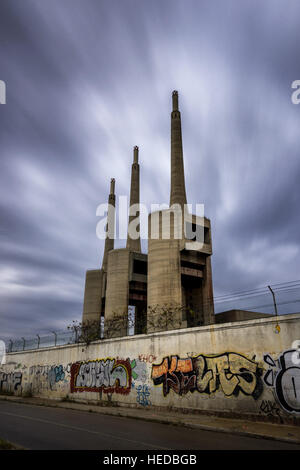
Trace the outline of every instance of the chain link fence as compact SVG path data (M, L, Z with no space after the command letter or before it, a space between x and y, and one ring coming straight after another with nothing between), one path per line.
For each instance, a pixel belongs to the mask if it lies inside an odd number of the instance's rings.
M100 322L92 322L86 325L74 321L66 330L48 332L50 334L42 335L37 334L33 337L29 338L9 339L6 343L6 353L13 352L38 349L77 343L89 343L95 340L149 333L183 328L200 326L204 324L203 312L212 302L208 302L200 312L180 307L151 307L145 312L140 312L136 317L134 307L129 307L128 314L115 316L104 322L103 316ZM214 308L215 314L231 310L242 310L273 315L278 311L278 315L290 313L300 313L300 281L293 281L288 283L274 284L271 289L267 287L234 293L220 295L214 298ZM274 298L270 295L270 290L274 291Z

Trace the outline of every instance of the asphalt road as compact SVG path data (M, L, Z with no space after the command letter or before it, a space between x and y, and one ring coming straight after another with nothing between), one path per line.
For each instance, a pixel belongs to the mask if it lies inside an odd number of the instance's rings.
M227 450L242 450L262 449L267 450L300 450L300 446L283 442L238 436L224 433L197 430L176 426L149 422L133 419L65 409L30 405L0 401L0 438L7 440L29 449L40 450L44 449L53 450L61 449L70 450L140 450Z

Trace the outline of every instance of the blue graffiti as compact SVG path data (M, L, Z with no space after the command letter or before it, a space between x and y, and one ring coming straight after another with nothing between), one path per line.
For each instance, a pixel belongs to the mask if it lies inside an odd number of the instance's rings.
M65 375L62 364L58 366L55 366L51 368L48 374L48 378L50 386L50 389L56 383L60 381L63 381L65 377Z
M136 387L137 395L137 399L136 397L137 403L138 403L143 406L147 406L151 405L151 403L149 399L150 395L150 391L148 385L144 384L145 385L140 385Z

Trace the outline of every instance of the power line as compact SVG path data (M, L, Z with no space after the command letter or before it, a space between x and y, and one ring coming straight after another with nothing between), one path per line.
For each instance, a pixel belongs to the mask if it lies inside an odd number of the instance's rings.
M217 296L214 297L215 301L218 301L222 299L234 299L237 297L249 296L256 295L266 294L267 292L267 286L263 287L262 287L250 290L243 291L239 291L231 293L221 295ZM273 289L277 291L282 291L290 289L295 289L300 288L300 281L296 280L298 281L291 281L284 283L278 283L270 285L273 286L279 286Z

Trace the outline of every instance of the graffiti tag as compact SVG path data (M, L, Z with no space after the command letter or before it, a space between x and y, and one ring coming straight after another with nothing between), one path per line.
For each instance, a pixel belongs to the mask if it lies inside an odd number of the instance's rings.
M150 391L148 385L144 384L136 387L137 395L137 403L138 403L143 406L147 406L151 405L151 403L149 399L150 395Z
M261 403L260 407L260 411L268 416L273 416L275 415L280 418L281 422L282 420L280 413L280 410L275 402L273 402L269 400L263 400Z
M141 362L145 362L152 363L158 358L155 355L151 354L142 354L140 356L139 354L139 359Z

